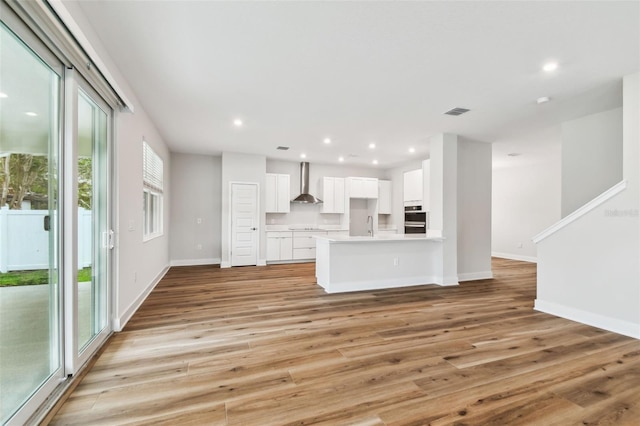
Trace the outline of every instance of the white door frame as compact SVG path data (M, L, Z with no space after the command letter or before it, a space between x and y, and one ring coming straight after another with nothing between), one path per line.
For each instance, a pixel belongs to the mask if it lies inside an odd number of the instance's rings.
M240 185L254 185L256 188L256 201L257 221L256 244L256 265L260 265L260 248L261 238L260 215L261 207L260 203L261 199L260 194L260 185L258 182L236 181L229 181L229 191L228 226L228 245L227 249L228 263L229 266L234 266L232 262L233 234L233 185L239 184Z

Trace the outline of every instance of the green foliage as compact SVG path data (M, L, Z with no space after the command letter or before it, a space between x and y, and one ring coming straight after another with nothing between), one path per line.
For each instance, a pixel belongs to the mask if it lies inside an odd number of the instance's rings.
M33 271L14 271L6 273L0 273L0 287L38 285L49 283L49 270L35 270ZM78 271L78 282L88 282L92 280L92 268L88 267Z

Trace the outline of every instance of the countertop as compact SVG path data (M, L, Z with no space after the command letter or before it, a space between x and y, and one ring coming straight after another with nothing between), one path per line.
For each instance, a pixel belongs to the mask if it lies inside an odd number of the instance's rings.
M303 226L274 225L268 225L264 228L266 232L277 231L294 231L292 232L301 231L349 231L343 228L329 225L327 226L311 226L307 227Z
M366 236L315 236L316 239L328 241L330 243L373 243L389 241L444 241L443 237L437 235L423 234L389 234L385 235L376 235L372 237Z

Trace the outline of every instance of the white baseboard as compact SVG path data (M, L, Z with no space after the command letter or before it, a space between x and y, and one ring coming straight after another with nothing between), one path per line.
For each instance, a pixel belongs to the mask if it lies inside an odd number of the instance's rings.
M377 290L415 286L433 284L435 280L435 277L423 276L418 277L406 277L399 279L390 279L374 280L356 281L344 282L329 284L329 285L318 282L318 285L324 288L326 292L332 294L337 293L372 290Z
M210 265L214 265L222 263L220 258L202 258L200 259L183 259L171 260L170 266L191 266Z
M433 283L434 283L441 286L455 286L459 284L458 276L452 276L448 277L435 277Z
M586 311L558 304L552 302L548 302L536 299L534 307L535 310L574 321L638 339L640 339L640 325L632 322L617 319Z
M266 266L267 264L266 260L264 259L259 259L257 263L257 266Z
M230 268L231 266L231 265L230 261L221 261L220 266L222 268Z
M507 253L493 252L491 253L492 257L496 257L501 258L513 260L537 263L537 257L530 256L526 256L515 254Z
M169 266L167 264L160 272L149 284L145 290L136 298L124 312L124 313L115 319L113 325L114 331L118 332L122 330L126 324L156 286L169 270Z
M465 281L481 280L488 279L492 279L493 277L492 271L488 271L479 272L465 273L458 273L458 281L462 282Z

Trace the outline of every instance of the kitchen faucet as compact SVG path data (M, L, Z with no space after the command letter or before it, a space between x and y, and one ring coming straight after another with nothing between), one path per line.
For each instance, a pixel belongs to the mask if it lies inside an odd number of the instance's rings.
M367 216L368 234L372 237L374 236L373 229L373 219L371 215Z

